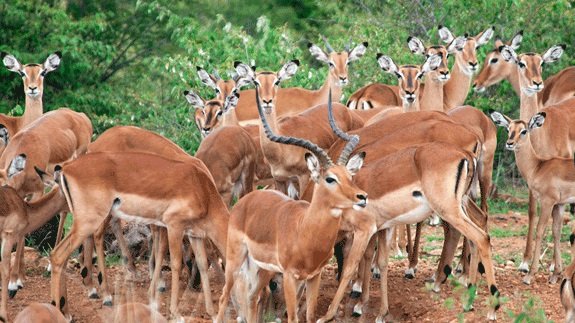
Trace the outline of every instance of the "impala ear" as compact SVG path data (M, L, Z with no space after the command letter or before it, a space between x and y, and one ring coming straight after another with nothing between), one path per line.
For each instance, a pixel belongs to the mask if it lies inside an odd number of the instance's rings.
M297 71L300 63L299 60L294 60L284 64L284 65L277 74L277 82L281 82L285 80L290 79Z
M499 112L491 110L489 113L496 126L505 127L507 130L511 121L508 117L504 115Z
M477 48L489 42L489 40L493 37L494 33L494 26L492 26L478 35L476 37L476 48Z
M504 60L510 62L514 63L518 63L518 58L517 54L514 49L510 46L505 45L501 47L500 46L499 50Z
M11 161L9 168L8 173L9 174L7 174L9 178L23 171L26 165L26 158L27 158L25 154L21 154L17 156Z
M356 174L361 168L363 164L366 154L365 152L360 152L350 158L346 165L346 169L349 171L352 176Z
M240 95L236 88L226 97L224 104L224 113L231 109L234 109L237 105L238 104Z
M560 58L564 52L566 45L564 44L559 44L561 45L556 45L548 49L542 56L542 58L545 63L549 63L554 62L560 59Z
M1 144L5 146L8 144L9 140L9 135L8 130L4 125L0 124L0 144Z
M307 166L310 171L312 180L317 183L319 181L320 177L320 173L321 169L319 161L316 156L311 153L307 152L305 155L305 159L307 164Z
M530 131L537 128L542 127L545 121L546 116L546 112L543 111L543 112L536 113L530 120L528 124L528 127L529 131Z
M462 36L455 38L447 48L447 51L450 53L454 53L458 51L462 51L466 43L467 39L466 37Z
M316 59L324 63L329 64L329 59L328 54L323 51L320 47L312 43L308 43L308 48L312 56Z
M0 56L1 56L3 63L8 70L19 73L21 71L22 67L18 60L14 56L9 54L5 52L1 52Z
M55 70L60 66L62 54L60 51L58 51L54 53L50 55L49 55L45 62L44 61L43 67L46 72L50 72Z
M410 36L407 40L408 46L412 53L417 54L423 55L425 52L425 47L422 42L421 40L416 37Z
M523 39L523 30L520 30L512 39L510 42L509 46L516 50L519 48L521 43Z
M347 61L350 62L357 60L360 58L365 55L368 46L368 42L363 42L352 49L349 53L349 55Z
M435 54L430 56L429 56L421 68L421 73L424 74L437 69L440 65L442 61L442 54Z
M45 186L51 187L55 185L54 177L52 176L51 176L41 169L36 166L34 166L34 169L35 171L38 175Z
M186 99L193 107L198 108L203 108L205 104L204 100L198 95L191 91L186 90L185 92L184 90L184 94L186 98Z
M445 43L451 43L455 37L453 35L449 29L446 27L441 25L438 27L438 31L440 39Z
M235 63L234 61L234 66L239 77L244 78L245 78L251 82L255 81L255 65L253 68L246 64L236 61Z
M399 77L403 77L402 76L399 71L399 68L391 58L380 53L378 53L377 56L377 61L382 70L389 73L394 74L395 74Z
M205 70L201 67L197 66L197 74L203 84L217 91L217 87L215 79Z
M62 166L60 165L56 165L54 168L53 176L56 183L60 184L60 175L62 170Z

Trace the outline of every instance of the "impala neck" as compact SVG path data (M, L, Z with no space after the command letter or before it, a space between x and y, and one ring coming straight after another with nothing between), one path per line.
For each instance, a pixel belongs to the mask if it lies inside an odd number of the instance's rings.
M209 214L210 216L209 221L205 227L208 236L214 244L224 259L226 255L227 235L228 225L230 214L229 216L229 211L217 192L215 192L217 195L210 204L209 209Z
M444 83L439 81L434 80L432 75L436 73L432 72L427 74L426 79L425 85L422 93L420 107L422 111L430 110L434 110L443 111L443 91Z
M22 117L22 126L28 125L30 123L41 117L43 113L43 104L42 95L32 99L29 95L25 95L25 110Z
M343 87L339 83L337 77L333 76L330 70L328 70L328 74L324 83L318 91L318 97L320 98L320 102L327 102L329 94L329 90L331 89L332 95L332 100L335 102L340 102L343 91Z
M532 178L535 172L539 167L542 161L536 154L531 141L530 135L527 135L530 137L522 139L521 145L516 148L515 153L516 160L517 166L523 178L527 181L529 185Z
M527 95L520 89L520 119L523 121L528 123L530 118L536 113L538 112L540 108L538 100L538 94Z
M26 231L27 233L35 231L46 223L58 213L64 210L67 210L67 205L66 200L59 187L58 186L54 186L51 191L37 200L26 204L29 222Z
M514 66L514 71L510 73L510 74L506 79L512 86L516 94L517 94L519 97L521 92L519 82L519 71L518 67Z
M409 103L404 100L402 100L403 102L403 108L404 112L412 112L421 111L419 102L420 100L418 97L413 103Z
M471 86L472 74L467 74L460 66L457 59L452 70L450 79L445 83L444 88L444 106L445 112L455 107L463 104L468 95Z
M297 242L302 245L313 254L327 253L331 255L331 248L332 250L340 227L341 214L336 218L332 213L332 208L329 193L325 192L320 192L321 186L316 184L314 191L312 200L308 209L299 223L298 229L298 237Z
M239 126L239 122L237 118L237 114L236 113L235 108L230 108L223 116L222 122L221 125L224 126Z

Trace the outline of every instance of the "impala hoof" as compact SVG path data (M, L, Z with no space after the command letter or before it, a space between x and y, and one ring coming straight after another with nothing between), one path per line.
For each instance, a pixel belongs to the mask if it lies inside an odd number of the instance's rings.
M527 285L530 285L531 281L531 277L529 274L527 275L523 278L523 283Z
M362 293L357 291L352 291L350 294L350 298L355 299L360 298Z
M554 274L550 276L549 281L550 284L556 284L560 278L560 275Z
M162 286L163 287L158 287L158 291L162 293L166 292L166 287Z
M379 272L375 272L375 270L372 274L372 278L378 280L381 278L381 274Z
M529 266L527 262L525 261L524 261L519 265L518 270L523 273L528 273L529 271Z
M103 306L107 306L111 307L113 304L112 300L112 296L109 295L105 297L103 302Z
M404 277L408 279L414 279L415 277L415 270L412 268L408 268L405 272L405 273Z
M9 289L8 291L8 295L10 299L13 299L16 295L18 291L18 289L14 289L14 290Z
M16 281L17 287L18 289L22 289L24 287L23 283L21 279L17 279L17 283Z
M89 293L88 295L89 299L98 299L100 298L98 294L96 289L94 288L92 288Z

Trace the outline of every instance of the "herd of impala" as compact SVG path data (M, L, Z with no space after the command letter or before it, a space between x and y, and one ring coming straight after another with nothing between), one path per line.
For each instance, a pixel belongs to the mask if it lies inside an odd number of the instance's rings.
M307 46L313 58L328 65L329 72L320 90L279 87L298 71L299 61L289 61L276 71L256 71L255 67L236 61L234 77L228 81L199 67L196 71L202 83L216 91L213 99L207 101L192 91L185 91L185 99L195 108L194 118L203 139L194 158L171 141L155 133L132 126L112 127L92 142L93 128L85 114L65 108L43 113L42 98L44 77L59 67L62 53L51 53L43 64L21 65L15 56L2 52L3 66L23 77L26 109L22 117L0 116L0 207L2 295L0 321L7 321L7 301L24 285L23 251L25 236L61 213L57 242L51 254L51 304L33 303L16 316L15 323L48 319L57 323L71 320L64 269L71 252L83 248L81 276L91 298L102 298L104 305L112 305L113 297L107 280L103 236L109 227L117 237L129 273L137 271L122 233L120 220L150 225L154 243L149 265L151 306L132 302L116 306L110 320L166 321L156 310L160 291L167 287L161 276L162 261L169 251L171 274L169 314L179 321L180 276L184 266L198 265L207 313L217 322L229 320L232 313L241 321L261 322L269 294L282 289L288 322L297 322L302 295L305 290L306 321L314 321L322 270L336 252L339 286L326 314L316 322L332 321L348 288L358 301L352 315L361 316L368 301L372 266L381 281L381 302L377 323L391 319L387 295L388 259L392 250L410 255L405 277L415 277L422 222L432 215L443 220L445 239L432 289L437 292L450 274L461 234L464 238L460 280L471 286L484 274L490 294L488 319L495 320L500 296L495 279L488 225L487 197L493 188L492 174L496 143L496 126L505 127L509 133L505 148L514 151L518 169L529 187L529 229L521 270L526 273L524 283L529 284L538 270L541 246L549 217L553 219L554 254L550 282L561 280L561 299L569 321L575 321L575 262L563 270L560 240L564 204L575 203L575 126L575 67L567 68L543 81L542 66L559 60L566 45L553 46L543 53L516 53L522 41L522 31L505 43L497 38L474 82L473 77L480 67L476 50L492 40L493 26L473 37L453 35L448 28L439 26L439 36L444 44L426 46L418 37L408 37L407 46L420 64L397 65L392 58L378 53L376 59L382 70L398 77L398 85L370 84L356 91L344 106L337 102L348 82L348 65L366 54L368 42L336 52L324 37L325 50L311 43ZM488 114L463 103L472 87L478 93L506 78L520 97L520 119L513 120L495 110ZM217 311L213 305L208 268L223 268L225 273L225 282ZM63 220L69 211L74 218L70 232L62 238ZM98 286L93 282L94 268L91 255L96 250ZM541 206L539 221L535 224L537 200ZM417 224L413 242L409 225ZM451 71L448 65L448 56L455 56ZM11 254L16 243L16 257L12 267ZM255 89L240 90L251 84Z

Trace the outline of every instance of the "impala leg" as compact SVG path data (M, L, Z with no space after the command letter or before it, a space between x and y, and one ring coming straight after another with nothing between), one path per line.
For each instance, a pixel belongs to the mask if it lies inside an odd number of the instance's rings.
M7 322L7 302L9 295L9 285L11 258L11 254L14 243L16 239L12 234L4 232L2 235L2 241L0 250L1 260L1 265L2 291L1 296L2 296L0 308L0 320L3 320L3 322ZM17 287L13 295L11 290L10 293L10 298L14 297Z
M535 243L533 255L531 266L529 271L524 278L523 281L526 284L530 284L533 277L537 272L539 268L539 261L541 249L541 244L544 237L545 230L548 222L551 216L554 205L553 202L549 201L545 199L546 200L541 200L541 214L536 230Z
M529 265L530 261L536 261L533 257L533 238L535 230L536 225L535 220L536 220L537 206L537 202L531 190L529 190L528 215L528 230L526 240L526 245L524 253L523 260L519 267L519 271L527 273L529 270Z
M68 308L66 283L65 278L62 277L65 265L67 260L73 251L79 247L90 235L97 227L99 221L81 224L78 220L81 217L76 217L76 219L69 234L55 247L51 254L52 273L51 274L51 291L52 303L58 308L70 319ZM92 248L89 251L85 250L85 252L89 252L91 257Z
M244 277L249 280L253 279L256 281L251 281L246 285L250 286L247 295L248 307L247 318L247 322L261 322L264 316L260 316L260 312L258 309L258 302L259 298L263 291L270 281L276 274L275 272L271 272L259 268L253 278L242 274L242 278L238 278L235 283L235 287L246 282L242 281ZM240 291L236 288L233 288L238 292ZM238 297L244 296L236 294Z
M56 240L56 244L57 244L62 240L64 227L68 213L66 212L61 212L59 215L59 223Z
M218 313L215 322L222 323L224 322L224 318L229 300L231 291L234 285L234 281L239 273L241 267L247 259L247 249L241 242L232 235L229 235L227 244L226 253L225 283L222 290L222 294L219 300L219 304ZM238 295L238 297L242 297L244 295Z
M182 247L183 231L179 228L168 226L167 231L168 243L170 254L170 264L172 277L171 288L170 311L171 318L179 319L178 305L179 301L179 285L182 266ZM208 314L213 315L213 312L208 312Z
M418 263L419 245L420 241L423 222L416 223L416 231L413 245L411 247L412 252L409 255L409 263L408 268L405 272L405 277L409 279L415 278L415 274L417 270L416 268Z
M443 222L444 233L445 239L437 270L435 276L435 280L433 288L433 292L440 292L441 288L441 284L445 283L448 277L452 272L451 264L454 257L461 234L458 230L454 229L451 225L446 222Z
M363 260L362 260L364 264L363 268L363 272L360 276L360 281L362 285L362 291L360 300L354 307L352 316L357 317L361 316L363 313L363 307L367 304L369 300L371 275L370 274L371 265L375 252L375 247L378 240L382 238L380 233L376 233L378 234L373 235L368 245L366 250L363 255Z
M352 285L352 290L350 294L350 298L360 298L362 294L363 285L366 267L369 268L370 264L371 261L367 261L362 257L360 261L357 269L357 273ZM369 273L369 269L367 273L368 275Z
M321 323L329 321L335 317L338 307L342 300L348 285L365 251L371 237L372 233L366 230L367 231L359 231L355 232L352 246L350 250L349 256L344 267L342 278L340 281L338 288L330 305L326 314L316 322Z
M457 213L445 212L445 220L451 223L453 227L467 237L474 245L478 250L480 259L484 266L487 282L492 296L497 298L493 308L488 312L488 320L495 320L496 316L495 312L499 307L499 292L496 286L493 263L491 256L491 247L489 237L485 231L484 231L467 217L460 206L453 209L457 209Z
M488 206L487 199L491 191L492 183L492 179L493 165L494 155L492 151L484 150L482 156L479 161L478 174L479 172L479 183L481 198L481 210L487 214L488 212Z
M407 242L406 249L408 256L412 254L413 252L413 240L411 234L411 225L407 224L405 225L405 229L407 237Z
M307 322L314 322L315 318L315 314L321 278L321 270L320 273L306 281L306 301L307 305L306 314L306 318Z
M111 217L110 222L110 226L113 233L117 241L122 254L123 263L125 267L126 266L132 277L135 277L137 273L132 254L124 237L123 232L121 226L120 219L115 217Z
M96 248L98 267L98 282L103 296L103 300L102 304L105 306L112 306L112 296L108 284L106 272L105 256L104 247L104 236L108 221L104 221L102 224L94 234L94 241Z
M389 252L389 245L391 233L389 229L386 229L381 232L378 239L378 250L380 250L377 261L381 272L380 287L381 298L380 311L378 317L376 318L376 322L384 322L386 317L389 313L388 294L387 296L388 285L387 287Z
M288 323L296 323L299 321L297 315L297 281L293 275L289 273L283 273L283 280L284 296L286 304L287 313L288 319Z
M16 293L19 289L23 288L23 280L22 282L23 276L22 272L23 270L23 261L24 263L23 257L25 242L24 235L18 238L16 251L16 255L15 259L14 266L11 270L10 274L10 278L9 289L11 297L14 297ZM10 261L10 258L7 259Z
M473 285L477 285L477 277L479 264L479 260L477 248L474 244L470 242L469 245L470 258L469 271L469 284Z
M93 236L89 236L83 243L82 259L83 265L80 273L81 273L83 283L88 289L88 297L91 299L100 299L99 295L93 281L93 251L95 246Z
M398 239L398 243L399 251L397 255L399 256L403 256L403 253L406 252L407 241L406 240L406 225L398 225L396 227Z
M155 238L154 244L156 244L154 260L155 260L154 270L151 283L148 292L151 298L155 302L157 302L158 292L165 292L165 284L161 278L161 273L163 258L166 252L168 246L166 243L167 239L166 237L167 231L163 228L157 227L156 240Z
M554 267L550 277L550 283L555 284L561 277L563 269L563 265L560 248L561 230L563 223L563 213L564 205L555 205L552 212L553 221L552 222L552 227L554 243Z
M159 227L154 225L150 225L151 236L152 242L151 241L152 246L150 250L150 255L148 261L148 268L149 276L150 280L153 280L153 277L155 269L155 260L157 253L157 249L159 245Z
M198 267L200 274L205 301L206 311L212 318L215 314L211 292L208 274L208 269L209 267L205 248L204 239L195 238L191 238L190 241L191 246L195 255L196 263ZM180 258L180 264L181 262L181 256Z

